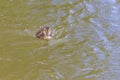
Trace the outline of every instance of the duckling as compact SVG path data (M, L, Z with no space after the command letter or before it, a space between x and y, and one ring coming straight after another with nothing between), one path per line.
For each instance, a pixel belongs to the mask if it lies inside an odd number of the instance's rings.
M53 33L50 28L51 27L46 26L41 28L36 32L36 37L40 39L47 40L54 38L53 37Z

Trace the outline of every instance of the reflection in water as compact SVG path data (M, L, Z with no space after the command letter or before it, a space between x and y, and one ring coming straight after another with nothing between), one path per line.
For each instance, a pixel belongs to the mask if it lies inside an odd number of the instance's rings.
M83 1L75 0L70 0L66 1L62 0L51 0L53 1L45 0L27 0L21 1L23 0L17 1L12 0L8 1L1 1L0 6L1 17L0 38L1 43L0 48L0 71L3 73L0 73L0 80L114 80L119 79L120 69L119 65L120 59L119 60L120 46L119 42L120 38L119 33L120 35L120 27L119 29L120 23L119 24L120 15L119 17L120 11L120 7L116 0L88 0L90 1L82 0ZM39 28L39 26L45 25L45 24L50 25L54 29L55 35L54 39L48 41L40 40L34 37L35 33Z

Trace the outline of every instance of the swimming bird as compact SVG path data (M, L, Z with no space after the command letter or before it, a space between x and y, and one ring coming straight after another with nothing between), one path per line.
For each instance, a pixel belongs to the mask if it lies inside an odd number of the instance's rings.
M36 32L36 37L43 40L48 40L53 38L53 31L51 31L50 27L46 26L45 26L41 28Z

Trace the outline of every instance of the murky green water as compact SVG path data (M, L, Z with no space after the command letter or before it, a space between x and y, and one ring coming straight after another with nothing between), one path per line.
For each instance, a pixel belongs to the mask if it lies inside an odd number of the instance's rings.
M0 3L0 80L116 80L120 79L120 57L119 59L120 53L120 21L119 23L120 17L120 5L119 0L1 0ZM53 29L55 34L54 39L48 41L40 40L35 37L35 32L40 28L38 27L42 26L46 24L49 25Z

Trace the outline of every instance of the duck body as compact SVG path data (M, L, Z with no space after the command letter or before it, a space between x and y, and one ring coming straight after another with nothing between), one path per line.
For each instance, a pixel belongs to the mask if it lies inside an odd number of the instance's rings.
M53 33L50 28L51 27L46 26L41 28L36 32L36 37L40 39L47 40L54 38L53 37Z

